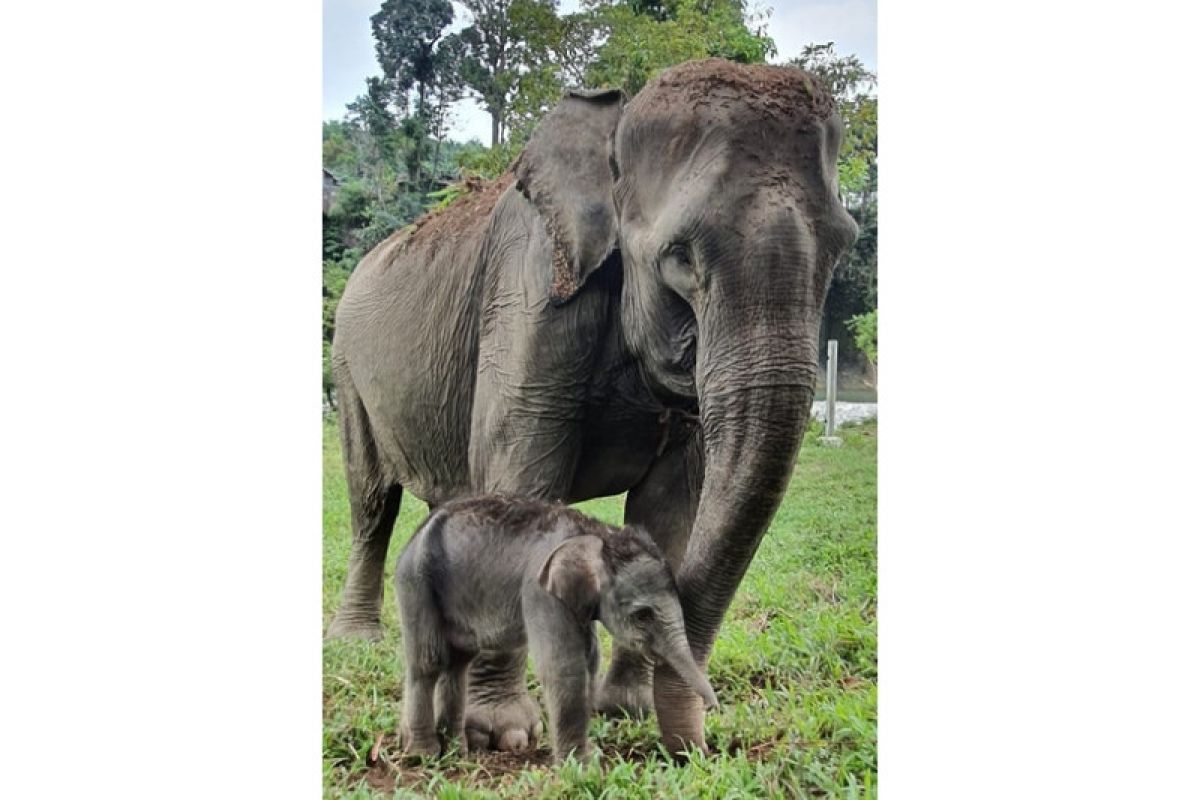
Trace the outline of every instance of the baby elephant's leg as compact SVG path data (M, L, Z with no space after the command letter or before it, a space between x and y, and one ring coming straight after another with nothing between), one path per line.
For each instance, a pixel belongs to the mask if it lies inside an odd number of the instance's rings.
M600 649L599 642L595 628L595 622L587 626L586 638L588 642L588 650L587 661L589 680L589 701L592 707L595 708L596 698L601 687L599 679Z
M437 730L445 737L447 747L456 740L465 754L468 748L465 732L465 711L467 680L467 670L474 655L453 649L450 654L448 668L442 672L437 684L435 701Z
M555 759L560 761L572 753L580 759L589 753L587 734L592 705L593 676L595 667L594 630L591 626L546 625L542 619L543 626L532 626L529 635L536 669L543 686Z
M404 716L402 740L404 752L408 754L438 756L441 750L434 722L433 695L439 673L409 667L406 672L405 681Z
M572 753L578 758L582 758L590 752L587 735L591 709L591 680L584 658L573 659L551 656L549 665L539 669L544 687L555 760L562 760Z
M435 724L434 707L434 691L440 675L446 665L446 646L432 599L420 584L408 583L398 579L397 584L406 659L402 740L404 752L413 755L427 755L436 756L441 752Z

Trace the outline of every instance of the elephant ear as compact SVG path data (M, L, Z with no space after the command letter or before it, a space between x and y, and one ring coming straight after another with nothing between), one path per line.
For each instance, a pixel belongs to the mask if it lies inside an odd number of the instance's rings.
M541 567L538 580L541 587L564 603L581 622L594 619L602 589L606 581L607 574L601 553L604 543L599 537L588 534L569 538L553 550Z
M549 277L551 301L556 305L564 303L576 294L588 276L602 264L617 245L617 217L612 197L613 179L609 158L611 140L622 112L623 94L619 89L590 91L573 90L541 121L514 167L517 189L531 202L543 220L553 245L552 273Z

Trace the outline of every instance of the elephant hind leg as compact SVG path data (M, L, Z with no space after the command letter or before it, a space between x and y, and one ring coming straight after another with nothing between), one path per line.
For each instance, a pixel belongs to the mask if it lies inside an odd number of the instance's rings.
M365 408L344 370L338 377L339 410L342 449L350 499L353 537L347 575L338 610L327 632L328 637L353 637L375 639L381 636L380 615L383 593L383 573L389 543L401 503L402 487L390 478L381 459Z
M469 749L473 751L496 750L518 752L534 747L543 728L539 708L528 694L525 683L527 648L522 647L511 651L486 651L479 654L469 666L465 728Z
M436 687L435 698L436 724L439 732L446 738L447 744L457 740L465 751L468 745L465 729L465 711L467 684L467 671L474 654L451 648L448 654L448 664L440 676Z

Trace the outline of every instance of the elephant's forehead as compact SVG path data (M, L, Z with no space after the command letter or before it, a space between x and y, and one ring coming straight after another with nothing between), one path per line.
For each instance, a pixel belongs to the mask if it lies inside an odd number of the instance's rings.
M805 73L795 68L763 67L764 71L717 61L718 67L691 66L671 80L649 86L630 104L618 127L614 155L623 172L616 187L619 194L654 205L656 199L668 198L676 204L689 199L679 188L690 184L702 193L718 192L730 203L744 202L735 192L753 190L765 182L795 186L831 184L841 137L841 121L826 93Z
M671 589L670 575L661 561L648 557L639 557L620 566L617 571L616 591L620 600L627 600L647 592Z

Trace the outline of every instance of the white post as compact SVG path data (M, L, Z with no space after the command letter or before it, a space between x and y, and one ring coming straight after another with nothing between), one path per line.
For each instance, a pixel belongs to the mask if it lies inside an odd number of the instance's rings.
M819 445L838 447L842 444L841 439L835 435L836 425L837 368L838 350L838 340L829 339L828 344L826 390L826 422L825 435L819 438Z
M826 413L827 417L826 426L826 437L834 437L836 426L837 365L838 353L838 341L831 338L828 342L827 365L827 383Z

